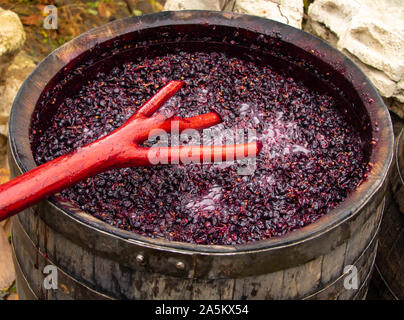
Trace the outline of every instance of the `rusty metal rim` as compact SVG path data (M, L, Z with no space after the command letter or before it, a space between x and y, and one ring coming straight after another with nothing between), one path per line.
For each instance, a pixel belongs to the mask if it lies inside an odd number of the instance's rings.
M385 182L392 159L393 147L393 135L392 126L388 111L376 89L360 69L347 57L323 41L305 32L272 20L240 14L222 12L202 11L182 11L178 12L163 12L137 17L132 17L116 21L89 31L70 41L52 53L44 59L24 82L15 99L10 115L9 126L10 148L14 159L20 171L25 172L30 168L36 167L31 151L27 154L21 153L18 149L20 144L29 144L28 136L14 136L14 132L18 133L18 112L21 112L20 102L25 91L35 89L29 93L38 99L47 83L38 85L39 77L44 70L54 70L53 64L57 62L63 65L45 80L48 81L72 59L85 52L95 45L125 34L144 29L149 29L165 26L173 26L197 24L202 25L217 25L243 29L271 36L278 34L282 35L281 41L294 46L298 46L301 50L321 58L327 64L334 69L339 66L343 75L356 91L361 93L361 98L369 114L371 123L379 122L380 131L371 133L380 141L371 154L371 161L376 164L370 173L369 178L360 185L356 191L349 195L345 201L315 222L307 226L283 236L242 245L226 246L210 245L200 245L170 241L163 239L153 239L131 232L118 229L76 208L68 208L61 202L52 198L47 201L63 214L87 226L94 231L102 231L112 236L136 243L156 246L164 250L186 252L231 254L267 250L271 250L294 245L311 240L346 222L358 213L365 204L372 198ZM72 55L74 44L84 44L88 46L78 50ZM373 99L372 103L364 100ZM24 106L31 109L35 106Z

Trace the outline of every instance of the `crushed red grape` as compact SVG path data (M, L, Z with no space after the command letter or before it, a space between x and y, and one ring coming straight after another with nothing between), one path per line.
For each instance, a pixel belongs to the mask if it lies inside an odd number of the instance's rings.
M358 133L337 110L338 99L308 88L304 83L276 71L271 67L216 52L188 52L182 51L150 58L141 58L114 68L108 73L99 73L94 80L82 86L78 93L64 99L51 121L51 125L44 130L34 122L31 131L31 142L36 136L37 142L33 144L35 162L41 164L97 139L123 124L142 104L170 80L183 80L188 84L167 103L172 107L178 106L178 115L185 117L212 111L219 113L224 122L218 125L219 131L230 128L255 128L264 146L257 159L256 168L253 174L244 176L238 174L239 164L203 164L160 166L111 170L85 180L62 192L63 197L94 216L116 227L154 238L161 237L170 240L201 244L241 244L283 235L313 222L343 201L364 179L367 168L367 161L362 148L362 141Z

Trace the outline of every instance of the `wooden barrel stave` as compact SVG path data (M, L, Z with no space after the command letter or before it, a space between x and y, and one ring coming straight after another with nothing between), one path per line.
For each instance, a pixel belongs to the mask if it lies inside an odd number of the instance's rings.
M61 299L73 298L78 299L110 298L141 299L244 299L295 299L306 298L310 299L353 298L357 292L353 290L346 290L343 286L343 266L351 264L357 267L361 285L371 271L373 266L377 230L379 226L383 205L383 201L374 213L348 241L326 255L319 257L304 264L275 272L243 278L227 279L190 279L134 270L123 265L119 262L101 256L80 246L59 234L46 225L37 212L26 212L13 220L13 243L17 244L14 251L18 261L24 261L25 267L22 272L27 276L35 274L37 276L27 280L37 288L42 288L36 292L38 297ZM42 286L44 276L41 272L46 264L57 265L61 277L60 284L65 289L47 293L52 296L46 296ZM36 240L31 239L29 235L37 235ZM43 239L37 248L38 239ZM39 263L38 270L33 266ZM24 227L20 220L27 223Z

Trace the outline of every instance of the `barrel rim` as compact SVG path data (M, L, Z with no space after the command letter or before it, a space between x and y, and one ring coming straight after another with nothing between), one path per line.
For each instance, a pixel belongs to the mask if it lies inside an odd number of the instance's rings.
M86 32L49 54L26 79L17 94L11 110L9 122L9 140L12 157L21 172L25 172L35 167L28 137L31 118L26 115L31 115L42 92L50 80L66 65L73 59L96 45L122 35L140 30L165 26L172 26L196 24L201 25L217 25L243 29L271 36L280 35L281 41L296 46L310 54L315 55L334 69L338 67L341 73L358 93L367 111L373 127L372 134L378 141L371 154L370 161L374 164L369 174L369 178L365 181L341 203L318 220L302 228L278 237L240 245L202 245L171 241L164 239L154 239L114 227L74 207L70 203L60 200L57 195L46 201L57 208L59 212L91 228L128 241L146 245L156 246L163 249L176 250L189 252L229 254L276 249L309 241L339 226L356 215L384 184L393 158L393 144L394 138L391 121L388 110L376 89L367 77L349 58L322 40L302 30L268 19L243 14L212 11L189 10L184 11L168 11L117 20ZM373 124L379 123L379 131L375 130Z
M395 154L395 159L396 163L395 163L398 174L401 183L404 187L404 156L401 152L401 157L400 155L400 151L404 151L404 129L403 127L396 139Z

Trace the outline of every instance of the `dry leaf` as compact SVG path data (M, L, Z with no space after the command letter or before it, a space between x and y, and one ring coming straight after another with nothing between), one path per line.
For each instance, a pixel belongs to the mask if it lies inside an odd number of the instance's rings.
M10 179L10 173L8 169L6 168L0 168L0 184L3 184L9 181Z
M20 18L21 22L25 25L39 25L43 23L43 17L42 15L32 14L34 15L26 16L21 16Z
M111 10L106 3L104 3L102 2L98 4L98 8L97 6L99 16L105 18L109 18L112 14Z

